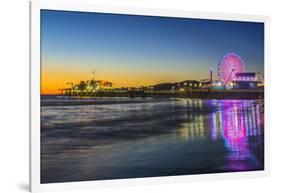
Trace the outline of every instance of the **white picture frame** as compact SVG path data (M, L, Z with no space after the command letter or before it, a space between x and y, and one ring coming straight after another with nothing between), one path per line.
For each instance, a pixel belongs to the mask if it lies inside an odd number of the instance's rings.
M88 188L113 187L139 185L170 183L197 181L231 179L267 176L269 175L269 148L270 144L269 139L269 128L270 130L269 116L270 108L269 110L270 78L270 66L269 61L270 33L269 29L270 23L269 17L265 16L246 15L234 14L217 13L197 12L193 12L181 10L170 10L154 9L127 7L108 6L93 4L59 2L32 1L30 4L30 192L36 192L58 190L64 190ZM208 174L162 177L127 179L92 181L74 182L46 184L40 184L40 73L40 9L74 11L107 13L128 14L137 15L158 16L192 18L207 19L222 20L237 21L260 22L264 22L264 55L265 81L265 144L264 142L265 162L264 171L255 171L243 172Z

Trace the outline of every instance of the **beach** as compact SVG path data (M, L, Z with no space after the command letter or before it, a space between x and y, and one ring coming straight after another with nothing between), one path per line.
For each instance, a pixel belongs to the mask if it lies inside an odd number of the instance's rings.
M89 98L50 96L41 96L41 183L69 182L74 181L97 180L163 176L245 171L264 170L264 127L263 100L218 100L175 98L113 98Z

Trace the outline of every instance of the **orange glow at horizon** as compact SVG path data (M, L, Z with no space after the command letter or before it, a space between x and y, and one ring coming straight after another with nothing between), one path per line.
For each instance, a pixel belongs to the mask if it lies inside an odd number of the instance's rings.
M129 69L120 70L122 69L116 69L98 68L94 76L95 80L105 80L109 81L113 83L113 87L127 87L148 86L157 84L161 83L172 82L177 82L186 80L190 79L191 80L197 79L199 73L194 72L184 72L180 73L175 71L174 72L166 71L149 71L149 69L142 71L132 71ZM48 65L45 63L42 64L41 85L41 94L61 94L60 89L65 88L67 83L72 83L77 84L81 81L92 80L93 76L90 69L85 69L63 68L59 65Z

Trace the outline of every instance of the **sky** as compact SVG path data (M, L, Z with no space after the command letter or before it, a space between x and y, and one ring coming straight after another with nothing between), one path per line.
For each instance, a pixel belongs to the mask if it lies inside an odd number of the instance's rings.
M197 80L209 78L209 68L214 68L215 79L217 76L217 67L220 59L229 52L233 52L239 55L244 61L246 71L259 72L264 73L264 23L228 21L162 17L80 12L48 10L41 10L41 94L52 94L59 93L59 89L65 87L68 82L78 83L82 80L90 80L93 76L93 69L95 79L112 81L114 87L131 86L145 86L167 82L174 82L186 80Z

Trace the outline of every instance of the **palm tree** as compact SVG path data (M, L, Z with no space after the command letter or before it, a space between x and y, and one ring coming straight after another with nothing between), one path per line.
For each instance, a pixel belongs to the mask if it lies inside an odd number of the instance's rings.
M78 89L81 90L85 90L87 85L85 82L86 81L80 81L79 86L78 84Z

